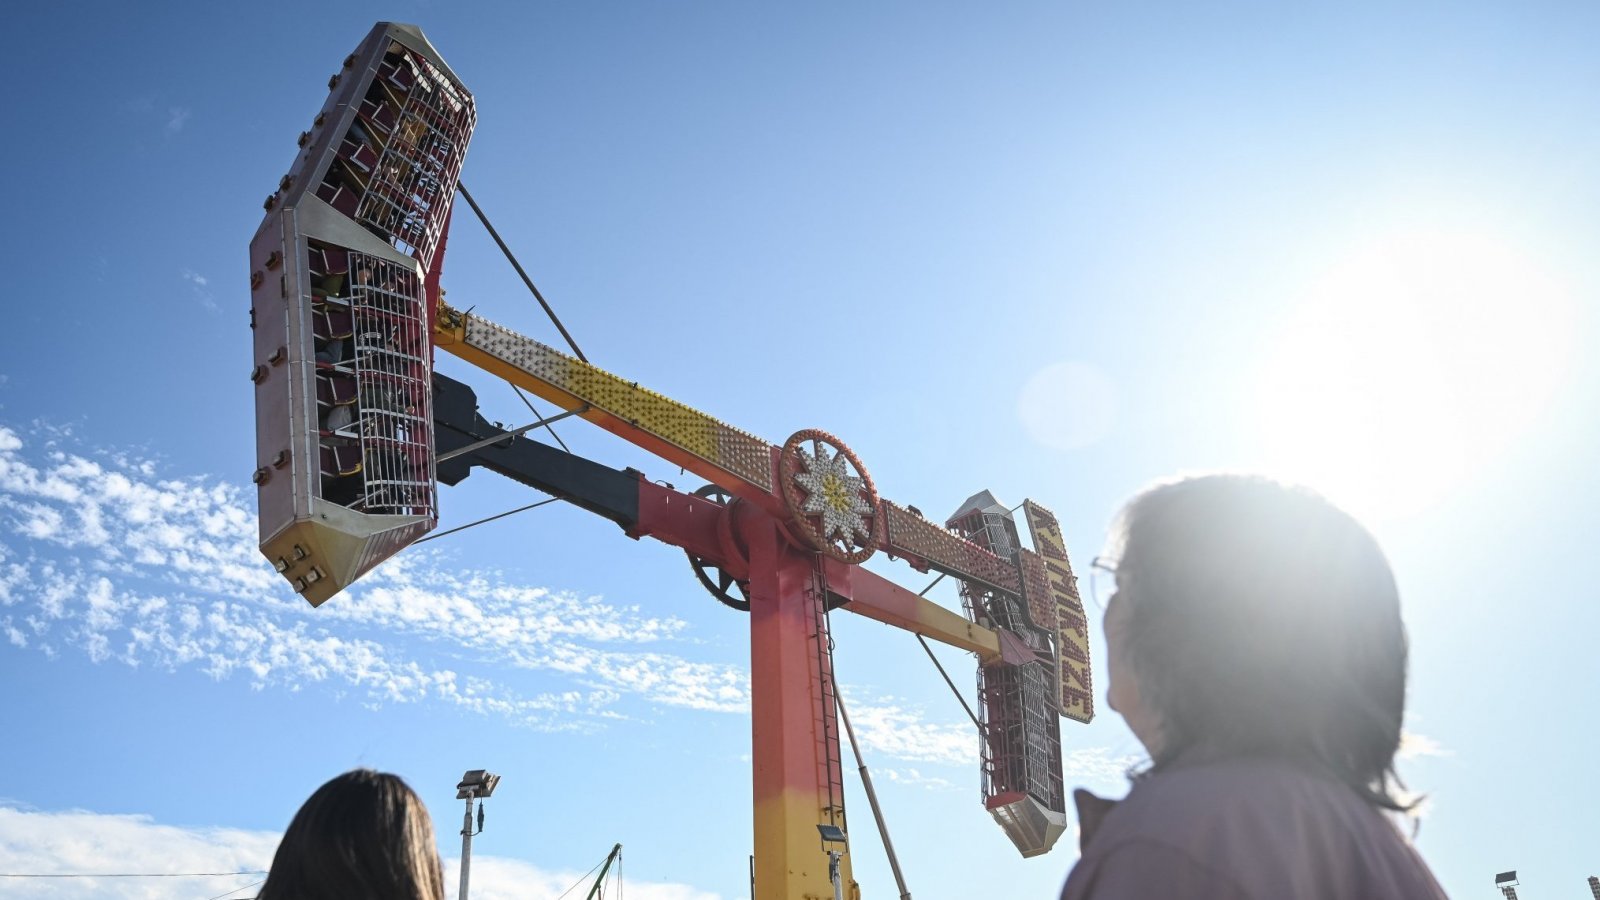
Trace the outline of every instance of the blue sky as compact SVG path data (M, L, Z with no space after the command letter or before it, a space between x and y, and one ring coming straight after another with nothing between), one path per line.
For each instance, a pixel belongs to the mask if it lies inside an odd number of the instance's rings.
M8 16L5 268L10 277L0 368L0 872L262 869L295 807L325 778L358 764L400 772L430 803L447 857L458 852L454 782L469 767L505 774L474 856L483 896L555 896L621 840L630 894L667 898L744 898L750 838L746 622L699 589L678 550L627 540L605 521L557 504L413 549L350 594L312 611L289 593L254 551L246 245L337 65L377 19L417 22L478 97L480 125L462 175L592 360L772 440L821 426L853 446L885 495L938 514L985 487L1012 504L1029 495L1057 512L1082 570L1120 501L1157 476L1215 468L1259 469L1307 480L1357 511L1382 538L1400 577L1413 645L1407 782L1431 798L1418 842L1452 896L1489 896L1494 872L1517 868L1526 898L1577 896L1600 870L1594 711L1599 621L1590 563L1600 514L1596 295L1600 188L1600 12L1587 3L1344 4L1324 12L1269 4L833 4L793 10L753 4L289 4L33 5ZM910 636L840 614L838 668L914 895L1053 897L1075 854L1021 861L980 807L971 725ZM557 336L478 226L460 217L444 272L452 301L553 343ZM1088 727L1063 723L1069 779L1112 793L1138 744L1109 711ZM206 898L253 878L5 884L8 896ZM441 497L446 528L538 498L483 472ZM576 452L691 488L693 479L576 420L559 429ZM857 875L868 897L894 895L859 792L852 794ZM446 358L442 370L474 384L491 418L527 420L512 391ZM922 575L878 561L878 571L920 589ZM971 659L940 651L970 691Z

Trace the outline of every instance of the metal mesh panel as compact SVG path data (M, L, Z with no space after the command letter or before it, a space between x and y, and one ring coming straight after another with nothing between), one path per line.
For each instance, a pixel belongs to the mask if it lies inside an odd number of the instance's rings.
M1052 675L1045 662L1032 662L1022 665L1000 663L979 668L978 687L983 733L982 788L985 800L1009 793L1023 793L1033 796L1051 810L1064 810L1064 791L1060 764L1059 714ZM968 597L969 610L977 605Z
M317 194L343 213L353 217L396 248L428 263L440 239L464 155L465 146L475 124L475 107L470 99L422 56L395 41L385 55L378 72L358 106L356 118L340 144L336 165L330 166Z
M982 788L986 802L1007 794L1032 796L1048 810L1064 811L1064 790L1060 762L1059 710L1053 670L1046 660L1055 658L1050 635L1033 625L1025 611L1021 597L993 590L971 581L964 581L960 591L966 613L975 622L1012 631L1040 655L1038 660L1019 665L1001 662L979 668L978 685L983 731ZM1018 540L1014 522L1003 506L973 511L951 522L952 529L1001 558L1017 563Z
M429 344L421 280L407 266L315 241L310 248L316 330L315 344L319 405L319 444L323 459L321 485L323 498L365 513L436 516L432 452L430 379L427 358Z

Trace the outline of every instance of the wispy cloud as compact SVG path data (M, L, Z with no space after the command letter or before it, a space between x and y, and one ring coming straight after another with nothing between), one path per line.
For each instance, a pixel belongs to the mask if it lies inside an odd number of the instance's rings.
M1439 757L1450 756L1454 753L1436 740L1425 735L1405 730L1402 734L1398 755L1402 760L1408 760L1424 757Z
M237 487L202 478L162 479L151 462L109 454L71 452L71 435L40 428L25 441L16 431L0 425L0 635L9 645L53 655L71 649L96 661L173 670L194 668L216 679L243 678L253 687L298 690L320 684L353 691L369 704L436 701L546 729L591 728L614 716L622 696L664 706L739 712L748 708L747 680L741 667L652 649L652 645L679 643L687 623L595 598L516 584L496 572L465 577L441 568L439 555L423 549L387 564L351 592L313 611L285 592L257 550L253 513ZM430 644L447 652L453 664L443 666L405 654L407 644ZM520 669L551 674L536 683L556 690L520 691L508 673Z
M147 816L101 814L87 811L45 812L0 806L0 872L37 874L247 872L268 869L280 838L280 833L208 827L184 827L158 823ZM229 897L253 897L251 887L265 876L260 874L214 877L110 878L0 878L0 888L6 897L21 900L194 900L237 888ZM583 877L581 870L547 869L519 860L474 853L472 861L472 896L484 900L554 900ZM681 884L628 881L626 894L639 900L719 900L718 895ZM456 884L458 860L446 859L447 884Z
M191 269L185 268L180 271L180 278L189 284L194 295L206 309L215 312L221 312L209 287L209 279Z
M929 722L921 709L907 705L906 701L892 696L863 697L856 691L845 688L848 715L865 752L876 752L904 761L943 764L974 768L979 760L979 735L971 723L957 724Z
M431 547L416 548L387 562L350 591L313 610L288 592L257 551L254 512L242 489L210 478L165 478L153 462L119 453L85 450L70 430L36 425L25 435L0 424L0 648L46 654L77 653L104 664L200 672L216 680L239 679L254 689L329 690L374 706L429 701L543 730L594 730L642 705L742 715L750 706L748 673L741 664L693 657L688 622L603 598L525 584L498 570L465 574ZM851 716L870 764L885 761L975 769L979 751L976 731L967 721L951 722L896 697L849 690ZM1118 776L1127 764L1098 749L1068 752L1068 777Z
M30 874L241 872L267 869L280 837L276 833L216 828L184 828L156 823L147 816L98 814L84 811L42 812L0 807L0 872ZM148 898L152 900L193 900L261 880L262 875L194 878L3 878L0 887L7 896L27 900L75 900L79 898Z
M903 768L885 767L872 769L874 780L881 778L889 782L941 791L954 791L960 789L958 785L948 779L935 775L926 774L915 768ZM975 785L968 785L969 789L975 788Z
M192 113L190 108L174 106L168 108L165 129L169 135L174 135L183 130Z

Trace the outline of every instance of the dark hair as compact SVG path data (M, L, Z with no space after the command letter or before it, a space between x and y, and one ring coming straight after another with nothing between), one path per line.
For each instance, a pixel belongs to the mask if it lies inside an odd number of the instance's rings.
M1208 475L1159 484L1135 497L1120 514L1114 537L1119 603L1127 603L1125 647L1143 699L1160 719L1160 738L1152 755L1152 772L1181 763L1245 757L1280 758L1338 779L1378 807L1411 810L1395 793L1400 783L1392 765L1401 738L1408 650L1393 573L1374 537L1351 516L1312 491L1253 476Z
M269 875L257 896L261 900L444 900L444 883L431 820L421 800L399 776L359 768L336 777L320 787L298 810L279 844Z

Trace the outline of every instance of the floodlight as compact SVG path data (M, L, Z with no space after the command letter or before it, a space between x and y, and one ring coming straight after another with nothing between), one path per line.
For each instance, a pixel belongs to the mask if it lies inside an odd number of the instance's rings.
M492 795L501 777L486 770L467 770L458 786L457 799L486 798Z
M835 825L827 824L818 824L817 828L821 836L821 840L825 843L847 843L847 838L846 834L842 829Z
M1509 885L1514 886L1518 885L1516 870L1498 873L1495 878L1495 884L1499 886Z

